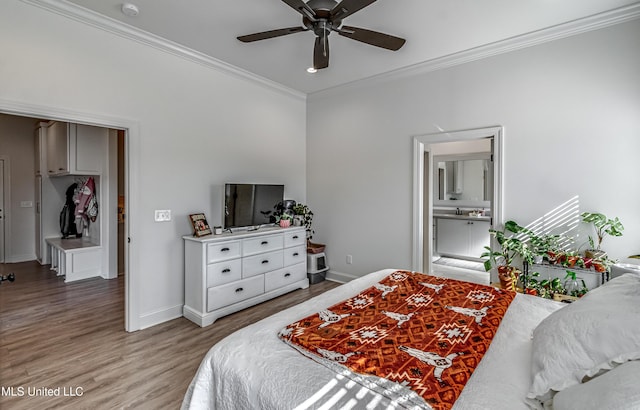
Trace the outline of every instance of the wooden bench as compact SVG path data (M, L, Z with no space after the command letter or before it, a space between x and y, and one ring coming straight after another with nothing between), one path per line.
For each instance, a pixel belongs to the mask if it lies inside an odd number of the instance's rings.
M65 283L95 277L102 277L102 249L100 245L96 244L85 238L73 238L63 239L56 237L45 239L51 258L51 269L57 272L57 276L65 276Z

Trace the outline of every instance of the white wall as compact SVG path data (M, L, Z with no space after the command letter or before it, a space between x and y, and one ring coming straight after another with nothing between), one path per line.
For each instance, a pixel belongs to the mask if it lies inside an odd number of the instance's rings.
M137 126L135 140L129 141L132 171L139 191L128 193L137 202L129 214L132 253L137 253L129 272L136 277L136 317L132 328L143 327L180 315L183 303L183 235L192 233L187 214L204 211L212 224L221 224L221 188L225 181L284 183L286 197L305 201L306 184L305 161L305 100L300 96L186 60L21 2L13 0L0 2L0 87L2 99L29 106L49 107L106 118L123 119ZM153 219L155 209L171 209L173 221L157 224Z
M34 165L35 157L34 132L37 123L34 119L4 115L0 114L0 157L6 159L4 172L10 174L10 186L4 187L8 197L4 197L6 205L5 213L10 212L5 217L5 262L9 263L26 261L35 259L35 172ZM27 206L26 202L30 202L32 206Z
M504 217L526 225L578 194L582 211L600 211L610 216L619 216L626 228L623 238L606 238L604 246L613 257L623 260L628 255L640 253L640 183L640 75L640 20L631 22L442 70L403 78L350 86L308 96L307 171L308 204L314 212L315 241L327 243L327 256L333 274L356 277L386 267L411 268L412 230L412 137L416 135L497 125L504 125ZM353 255L353 265L345 264L347 254Z

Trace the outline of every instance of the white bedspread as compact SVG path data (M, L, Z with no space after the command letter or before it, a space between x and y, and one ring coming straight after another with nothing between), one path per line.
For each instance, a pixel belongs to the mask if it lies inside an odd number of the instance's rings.
M396 269L388 269L369 274L233 333L212 347L203 360L185 395L182 409L216 409L220 410L259 409L264 410L303 409L396 409L385 398L362 387L304 356L277 337L277 332L288 324L341 301L376 283ZM530 369L531 353L531 332L543 318L563 305L555 302L527 295L518 294L510 306L490 347L456 402L454 409L529 410L523 399L531 383Z

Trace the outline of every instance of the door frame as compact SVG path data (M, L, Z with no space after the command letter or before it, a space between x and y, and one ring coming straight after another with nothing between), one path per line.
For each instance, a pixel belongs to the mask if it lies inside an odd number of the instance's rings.
M10 198L10 190L7 190L7 187L10 187L10 171L9 169L10 165L9 158L3 155L0 155L0 205L1 209L0 214L1 219L0 224L0 263L5 263L6 253L7 236L6 232L10 232L10 210L5 205L11 203Z
M125 134L124 183L125 199L125 207L127 214L125 221L125 238L126 242L124 247L125 267L125 330L129 332L140 330L140 306L139 253L134 238L137 231L135 222L137 213L139 185L139 170L138 166L140 155L140 122L129 119L118 118L72 110L61 109L56 107L28 104L0 99L0 113L25 117L32 117L45 120L53 120L77 123L107 128L123 130Z
M433 255L433 228L431 222L433 218L433 179L430 162L432 158L430 145L436 143L473 140L482 138L493 137L493 144L494 190L492 200L492 228L503 223L503 144L504 130L502 126L493 126L480 128L455 131L445 131L421 135L413 137L413 209L412 232L413 239L412 254L412 270L431 273L432 258L424 258L424 254ZM429 193L425 202L425 190ZM425 177L425 168L429 173L426 174L430 177ZM425 156L429 157L425 166Z

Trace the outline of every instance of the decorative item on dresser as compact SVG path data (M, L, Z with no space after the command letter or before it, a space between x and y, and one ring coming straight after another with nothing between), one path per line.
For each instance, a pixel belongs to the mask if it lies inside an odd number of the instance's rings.
M183 313L186 318L203 327L211 324L220 317L230 314L299 288L307 288L309 284L306 262L306 239L304 227L266 227L256 231L247 231L239 233L227 233L205 238L184 236L185 256L185 302Z
M200 237L212 234L212 231L208 223L204 214L202 213L198 213L196 214L190 214L189 217L194 230L194 236Z

